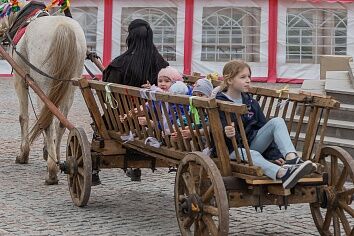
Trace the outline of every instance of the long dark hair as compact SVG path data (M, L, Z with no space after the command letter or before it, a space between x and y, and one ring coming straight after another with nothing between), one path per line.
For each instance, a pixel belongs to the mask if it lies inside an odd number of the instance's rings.
M129 24L128 31L129 33L126 41L128 48L126 52L121 55L125 60L129 60L126 66L123 80L128 82L127 80L133 81L137 84L145 84L149 80L151 84L155 82L151 81L152 77L152 68L156 66L156 56L159 54L153 42L153 32L148 22L141 19L136 19ZM130 78L126 78L128 73Z

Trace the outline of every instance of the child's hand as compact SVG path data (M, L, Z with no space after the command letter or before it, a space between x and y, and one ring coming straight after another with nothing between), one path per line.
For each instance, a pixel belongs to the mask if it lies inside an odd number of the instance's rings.
M141 86L142 88L149 89L151 88L151 85L148 80L147 83Z
M231 126L225 126L225 129L224 130L227 137L230 138L234 137L236 133L234 125L234 124L233 122Z
M128 117L127 114L123 114L125 115L120 115L119 118L121 123L123 123L127 118Z
M142 126L146 126L147 125L147 121L146 117L138 117L138 123Z
M182 137L185 139L191 139L192 137L191 133L188 126L186 126L185 129L181 130Z
M276 160L275 159L275 163L281 166L284 164L285 164L285 160L282 158L280 158Z

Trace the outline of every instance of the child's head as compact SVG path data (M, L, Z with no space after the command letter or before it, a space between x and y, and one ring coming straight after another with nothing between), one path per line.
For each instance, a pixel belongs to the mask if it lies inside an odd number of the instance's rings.
M206 97L210 97L213 89L213 86L211 82L207 79L203 78L204 79L199 79L195 82L194 87L192 93L193 96Z
M169 66L168 67L161 69L159 73L158 74L157 86L163 90L165 92L167 92L169 90L173 83L174 83L177 81L183 81L182 75L174 68Z
M169 90L170 93L178 94L183 95L187 95L189 90L188 89L187 85L185 84L181 81L178 81L173 84L172 85Z
M223 69L223 79L224 77L223 85L223 89L228 90L230 89L239 92L248 92L249 88L250 88L251 76L251 70L249 65L243 61L239 60L232 60L225 65Z

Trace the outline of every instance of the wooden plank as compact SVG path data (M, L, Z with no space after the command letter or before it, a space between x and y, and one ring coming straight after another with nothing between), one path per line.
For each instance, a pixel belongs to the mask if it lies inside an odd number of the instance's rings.
M204 114L204 109L200 108L198 108L198 112L201 119L202 126L205 138L206 138L207 147L211 148L211 140L209 132L209 128L207 127L209 127L205 120L206 120L206 118Z
M287 196L291 195L291 193L290 189L285 189L281 186L283 185L268 185L267 188L268 192L271 194L282 196Z
M213 134L214 141L216 148L217 155L220 162L219 168L222 176L231 176L231 169L229 155L228 150L225 143L224 136L223 127L222 127L219 115L219 110L216 108L211 108L213 109L209 109L209 121L211 129L211 131Z
M311 148L314 142L315 142L317 130L318 122L317 122L319 114L318 111L318 107L311 107L309 120L307 125L307 129L305 138L304 145L302 153L303 154L302 158L305 160L308 160L311 154Z
M306 111L307 106L303 105L301 108L301 113L299 121L297 125L296 132L293 143L296 149L297 145L299 137L301 130L302 124L303 126L303 121Z
M198 151L198 145L197 141L196 136L194 133L194 131L192 127L192 122L191 118L189 114L186 114L186 117L189 129L191 133L192 141L194 146ZM184 111L187 111L187 106L183 106ZM194 125L195 126L196 126L195 122ZM200 135L200 134L201 133L197 134Z
M93 140L91 144L91 150L95 152L100 153L100 155L122 155L126 153L126 149L122 146L121 142L120 142L116 140L104 140L104 146L102 149L100 146L100 142L96 140Z
M106 106L105 106L108 113L109 119L110 120L114 130L118 131L118 126L112 110L116 109L113 107L103 99L104 97L105 99L106 91L104 92L100 91L96 91L97 95L101 97L102 97L102 98ZM114 107L114 104L113 105Z
M229 206L232 207L256 206L263 205L263 206L268 205L278 205L283 206L287 204L313 203L318 202L318 198L317 194L316 187L310 186L303 186L297 185L299 186L295 186L294 191L295 193L288 196L287 195L286 202L284 196L263 193L261 196L256 194L249 194L245 192L238 191L229 193Z
M298 102L297 104L296 100L293 104L293 105L291 113L287 127L288 129L288 133L290 133L292 129L292 125L294 120L295 114L297 107Z
M287 92L277 93L277 90L273 89L269 89L265 88L257 87L252 86L249 90L249 93L253 94L260 95L268 97L276 98L287 99L289 98L289 100L302 102L307 101L312 98L311 97L311 96L304 94L300 94L292 92Z
M323 145L324 138L326 130L329 117L330 109L326 108L328 109L325 109L325 113L324 115L323 122L320 135L320 140L318 144L317 145L317 150L315 156L315 160L318 164L319 161L321 149Z
M236 138L237 132L236 130L235 131L236 135L235 136L230 138L232 143L233 148L235 153L237 163L241 163L242 162L239 151L237 142ZM232 124L230 114L229 112L225 112L226 121L228 126L232 126ZM237 129L236 128L237 124L234 124L235 129Z
M108 127L106 127L107 129L112 130L113 130L113 127L111 123L109 115L107 110L106 105L104 101L104 97L103 99L101 92L100 91L96 91L97 96L101 105L101 107L104 113L104 117Z
M248 164L251 166L253 166L253 162L252 157L250 151L250 149L247 138L244 128L243 123L241 118L237 113L236 116L238 124L238 127L240 132L243 145L246 152Z
M145 89L129 86L118 84L111 84L110 87L111 91L115 93L123 94L137 97L141 97L141 91L145 91L148 94L152 93ZM185 95L176 95L168 93L155 92L155 96L156 100L161 101L175 103L180 104L189 105L189 96ZM194 101L194 105L197 107L202 107L207 108L212 107L216 107L216 102L215 98L207 98L197 97L192 101ZM89 81L91 87L97 90L105 91L104 90L104 86L109 83L99 81L95 81L91 80L92 81Z
M273 109L274 97L272 97L271 96L270 101L266 115L266 119L268 120L270 118L271 112Z
M282 181L280 180L273 180L266 176L254 176L241 173L237 173L235 172L234 171L233 176L246 180L246 183L253 185L259 185L278 184L282 184ZM311 175L313 176L306 177L306 176L298 181L298 183L322 183L323 181L323 177L320 175L316 175L318 176Z
M94 122L100 136L106 140L110 139L110 137L108 134L107 128L106 128L97 104L91 89L87 80L85 79L80 79L78 82L85 102L91 116Z
M235 113L242 114L246 114L248 111L247 107L243 103L243 105L236 104L231 102L223 101L217 101L217 105L220 111L230 112Z
M99 167L100 169L111 168L125 168L123 167L130 168L152 168L154 163L154 167L156 168L167 167L165 168L171 167L171 163L168 163L159 159L152 158L148 159L136 160L130 160L124 161L124 155L111 155L109 156L100 156L100 160Z

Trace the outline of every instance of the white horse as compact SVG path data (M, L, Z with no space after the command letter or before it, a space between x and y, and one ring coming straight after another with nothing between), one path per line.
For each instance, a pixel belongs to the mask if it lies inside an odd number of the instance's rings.
M69 80L75 77L80 77L83 70L87 47L83 30L78 22L70 18L62 16L44 16L36 19L29 24L24 35L19 41L16 47L19 52L31 63L42 71L54 78L60 80L54 80L43 76L28 67L25 63L17 54L13 54L14 60L30 75L49 98L61 111L66 117L72 105L74 93L74 86L69 82L62 82L61 80ZM57 174L59 170L57 164L60 159L60 150L61 140L64 133L65 129L57 119L53 119L53 115L45 105L37 98L38 105L41 111L30 133L28 129L29 120L28 107L28 89L23 79L15 74L14 82L20 105L20 111L19 118L21 129L21 141L20 154L16 158L16 163L24 164L28 162L30 149L30 145L44 130L44 146L48 153L47 158L48 173L45 179L45 184L58 184ZM1 25L4 27L11 25L10 18L5 17L0 24L0 33L1 31Z

